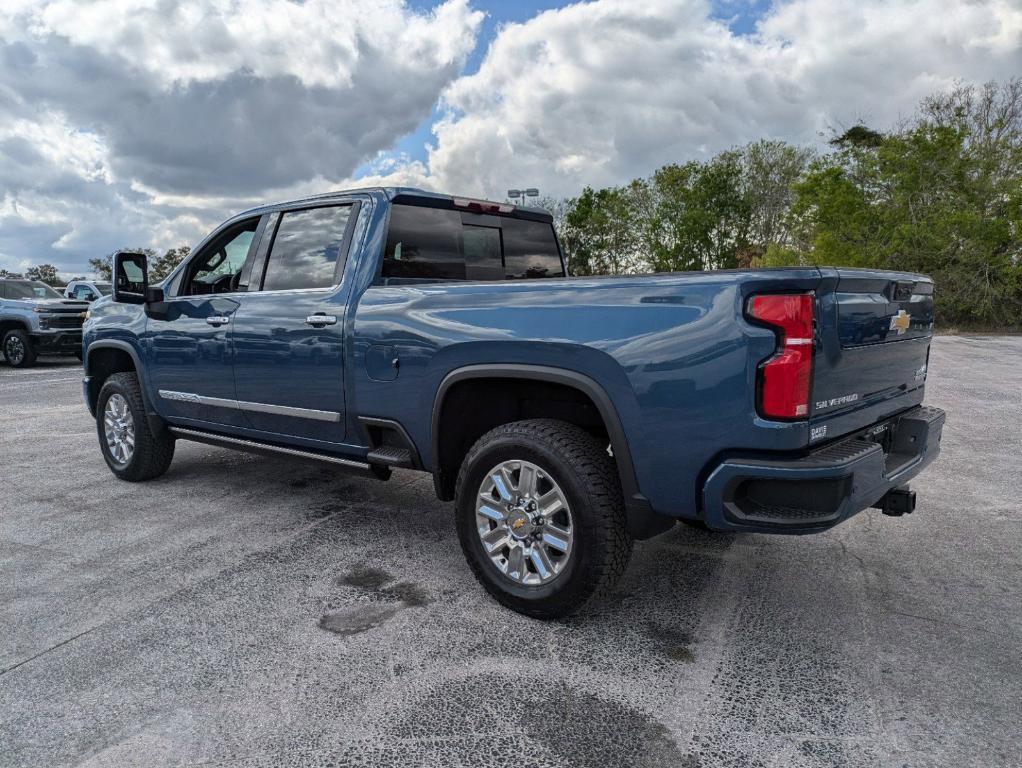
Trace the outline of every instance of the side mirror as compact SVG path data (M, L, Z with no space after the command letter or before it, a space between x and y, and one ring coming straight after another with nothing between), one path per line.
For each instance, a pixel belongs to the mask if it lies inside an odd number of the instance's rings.
M113 300L117 302L137 304L145 304L148 284L147 258L145 254L134 252L119 252L114 256L113 273Z

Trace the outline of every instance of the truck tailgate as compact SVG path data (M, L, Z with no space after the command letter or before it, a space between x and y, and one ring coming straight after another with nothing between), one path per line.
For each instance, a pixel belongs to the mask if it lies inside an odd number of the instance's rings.
M905 273L849 269L824 269L819 301L818 335L811 390L810 441L815 443L840 436L877 422L886 416L922 402L933 324L933 283L928 277Z

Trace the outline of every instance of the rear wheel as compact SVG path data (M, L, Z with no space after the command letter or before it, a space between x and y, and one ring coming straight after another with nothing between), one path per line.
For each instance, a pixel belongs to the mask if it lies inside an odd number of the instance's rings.
M555 618L573 614L593 597L608 592L620 578L629 560L632 543L627 531L620 485L613 461L595 438L572 424L551 420L529 420L504 425L488 432L469 451L459 473L456 495L458 536L469 563L478 580L500 602L513 610L539 618Z
M132 373L118 373L110 376L103 385L97 403L97 428L103 456L111 470L118 478L129 481L139 481L153 479L164 474L169 467L173 458L175 441L166 431L156 435L149 426L137 376Z
M28 334L22 330L11 330L3 337L3 351L8 364L15 368L29 367L35 363L37 355Z

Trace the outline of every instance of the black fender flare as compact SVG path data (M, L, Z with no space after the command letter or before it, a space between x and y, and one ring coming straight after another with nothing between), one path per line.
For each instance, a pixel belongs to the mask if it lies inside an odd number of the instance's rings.
M138 351L131 343L121 339L100 339L89 344L86 357L83 362L87 385L89 389L90 405L98 399L99 391L93 392L94 384L89 373L89 360L94 350L113 349L127 353L131 359L139 381L142 398L150 428L154 433L159 434L166 428L166 424L162 417L154 410L149 394L147 381Z
M16 316L9 316L0 319L0 345L8 333L14 331L19 330L29 335L30 340L33 332L31 325L28 321ZM0 358L4 354L0 350Z
M439 385L434 399L431 424L432 469L436 488L440 489L438 458L439 454L439 422L445 397L453 385L467 380L490 378L506 378L549 382L572 387L587 395L595 405L607 429L623 492L629 529L634 538L643 539L664 531L674 524L674 519L656 514L639 489L628 441L616 407L604 388L589 376L572 370L543 365L521 364L477 364L458 368L446 374Z

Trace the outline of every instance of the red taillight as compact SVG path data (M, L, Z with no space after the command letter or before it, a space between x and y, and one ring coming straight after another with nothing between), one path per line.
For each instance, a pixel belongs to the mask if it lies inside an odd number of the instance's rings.
M773 294L754 296L749 301L747 311L750 318L774 328L779 332L779 347L775 355L763 363L759 369L759 410L763 417L781 419L800 419L808 417L813 345L813 313L814 299L812 294Z

